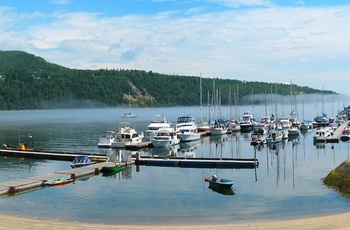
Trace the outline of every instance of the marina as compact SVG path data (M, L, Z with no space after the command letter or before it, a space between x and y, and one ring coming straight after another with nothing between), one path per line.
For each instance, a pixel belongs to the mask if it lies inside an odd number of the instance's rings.
M41 186L12 193L7 193L9 186L2 187L3 194L0 198L0 212L12 215L34 216L40 218L51 218L59 216L62 220L94 222L117 223L112 213L116 206L123 206L123 212L118 214L118 221L127 224L135 224L142 220L142 224L167 223L175 223L179 221L190 224L197 223L214 223L211 217L213 213L226 223L285 218L341 212L350 208L350 203L334 191L324 186L321 179L350 156L349 142L337 142L313 143L314 129L303 131L297 136L290 137L278 143L251 145L251 132L234 132L221 135L202 136L198 141L179 144L166 149L147 147L134 150L111 148L98 148L97 144L103 131L110 129L123 110L109 109L91 109L89 110L70 110L54 111L55 118L50 111L39 111L4 113L1 118L4 125L0 134L1 143L8 143L12 146L20 141L29 142L28 133L32 136L35 151L16 150L15 154L24 154L14 158L7 149L0 150L0 183L11 183L32 178L40 178L47 175L53 175L45 179L64 179L71 176L71 168L70 164L76 155L83 154L100 157L95 165L99 165L111 157L117 157L122 152L121 160L134 163L117 174L101 173L95 174L94 169L86 176L78 177L63 186ZM164 113L169 121L176 121L179 110L194 114L199 108L157 108L147 110L139 109L136 114L143 114L131 122L138 130L143 131L155 115ZM208 185L203 179L214 174L221 178L231 179L236 182L228 192ZM230 161L234 163L237 159L248 160L245 165L232 165L228 167L200 166L200 164L212 164L216 161ZM52 159L28 156L34 151L52 153ZM187 165L181 165L180 160L187 161ZM138 152L140 161L136 164ZM153 164L159 160L160 165ZM63 156L55 156L59 152ZM256 107L255 114L260 110ZM141 160L148 160L142 164ZM249 111L244 108L240 111Z

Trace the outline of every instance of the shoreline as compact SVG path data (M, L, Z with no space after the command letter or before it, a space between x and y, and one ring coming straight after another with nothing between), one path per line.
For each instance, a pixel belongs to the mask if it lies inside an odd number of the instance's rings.
M204 229L213 230L219 229L224 230L242 230L240 229L249 230L278 230L282 229L287 230L292 230L296 229L301 230L309 230L313 229L322 230L330 229L335 230L341 230L350 229L350 226L348 220L350 217L350 212L345 213L327 215L323 216L300 218L285 220L261 222L245 223L214 225L207 224L203 225L140 225L107 224L95 223L73 222L55 220L41 219L22 217L0 214L0 229L16 229L39 230L49 229L52 230L59 230L64 229L68 230L83 229L92 229L90 230L98 229L115 230L119 229L128 230L137 230L146 228L152 230L173 230L177 229L190 230L200 230Z

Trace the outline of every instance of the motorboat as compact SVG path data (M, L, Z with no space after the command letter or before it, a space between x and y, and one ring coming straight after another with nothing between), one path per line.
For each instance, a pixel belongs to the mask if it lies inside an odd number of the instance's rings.
M76 156L70 165L72 168L76 168L90 165L95 164L97 163L93 161L92 160L90 156L86 156L84 155L82 156Z
M209 182L209 186L212 187L219 188L223 188L228 189L232 187L232 186L235 182L231 180L227 179L220 179L215 175L214 174L211 178L207 177L206 176L205 181Z
M301 122L299 129L302 130L306 130L313 129L312 121L310 120L303 120L305 121Z
M201 121L199 126L197 126L197 131L200 132L209 132L210 129L209 122L205 121L201 120L203 121Z
M284 129L288 129L292 127L292 122L288 119L290 118L280 118L278 122L280 126Z
M116 135L115 141L113 141L111 147L114 148L124 148L130 145L135 145L141 143L142 143L144 135L142 131L140 134L129 124L123 124L119 129L119 130Z
M180 142L185 142L199 140L201 137L200 133L198 133L196 122L195 123L195 118L191 116L181 116L177 118L176 131L177 133L180 137Z
M300 130L296 127L293 126L289 128L288 131L288 137L292 136L296 136L300 135Z
M217 124L210 128L210 135L223 135L227 133L228 131L227 127L223 124Z
M315 131L315 134L313 138L315 142L326 142L327 140L327 138L331 137L333 133L332 129L329 127L323 127L325 128L320 128Z
M227 125L227 131L230 132L237 132L241 130L241 128L238 122L234 120L232 120L228 122Z
M348 127L344 129L341 133L340 137L339 137L342 142L346 142L350 140L350 127L349 129Z
M241 131L243 132L252 131L253 129L254 124L254 120L253 113L248 111L249 112L244 112L243 116L242 117L242 118L239 123Z
M281 142L283 138L283 135L281 131L277 129L273 130L270 130L270 131L267 138L266 139L267 144L273 144Z
M173 128L161 128L157 131L157 135L152 138L151 142L154 147L164 147L169 146L176 145L180 143L180 139L175 129Z
M166 118L162 115L156 115L155 117L147 127L147 129L144 134L144 139L147 141L151 141L154 136L156 135L159 128L167 128L171 127L171 123L167 122Z
M113 131L104 131L101 137L99 138L98 147L104 147L109 148L111 147L113 142L114 142L116 137L116 133Z

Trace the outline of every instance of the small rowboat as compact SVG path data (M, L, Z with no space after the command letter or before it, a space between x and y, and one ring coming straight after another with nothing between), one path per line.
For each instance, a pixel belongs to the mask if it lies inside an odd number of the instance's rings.
M70 183L74 181L75 180L69 177L61 177L63 178L52 179L45 181L44 184L46 186L55 186L62 185Z
M122 171L123 169L124 168L118 165L115 166L109 167L102 167L101 171L103 174L103 176L109 176L114 175Z
M205 180L209 182L209 187L218 188L225 188L227 189L232 187L232 186L235 182L231 180L225 179L217 179L219 178L215 175L213 175L212 178L206 177Z

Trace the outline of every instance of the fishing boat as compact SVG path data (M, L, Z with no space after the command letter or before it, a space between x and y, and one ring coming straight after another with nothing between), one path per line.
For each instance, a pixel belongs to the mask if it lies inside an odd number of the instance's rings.
M62 185L70 183L74 181L75 180L70 177L60 177L62 178L51 179L44 182L44 185L47 186L55 186Z
M93 161L92 160L90 156L77 156L70 165L73 168L81 167L90 165L95 164L97 163Z
M220 179L215 175L214 174L211 178L207 177L204 180L209 182L209 186L215 188L223 188L228 189L232 187L232 186L235 182L231 180L227 179Z

